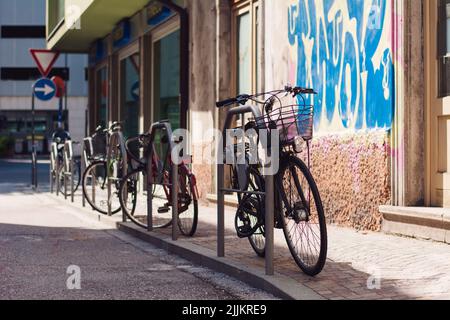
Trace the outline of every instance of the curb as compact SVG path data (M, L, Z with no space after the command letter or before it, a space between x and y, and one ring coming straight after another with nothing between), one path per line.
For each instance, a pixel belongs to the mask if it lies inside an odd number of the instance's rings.
M213 250L208 249L189 243L174 241L168 236L151 233L141 228L130 223L117 222L117 229L142 240L150 243L155 246L186 259L194 263L211 269L218 272L223 273L259 289L264 290L282 299L291 300L324 300L324 298L306 286L297 283L293 283L293 280L280 274L276 274L273 276L266 276L263 272L236 262L226 258L218 258Z

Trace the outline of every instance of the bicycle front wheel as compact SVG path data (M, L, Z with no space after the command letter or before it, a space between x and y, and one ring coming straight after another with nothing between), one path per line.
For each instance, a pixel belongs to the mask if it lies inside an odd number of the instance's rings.
M295 261L302 271L308 275L314 276L320 273L325 265L327 252L327 233L325 216L319 192L316 184L308 168L303 161L294 156L289 156L283 163L277 176L277 185L281 199L280 204L281 209L279 218L282 220L284 234L290 251Z
M195 190L194 179L188 173L187 169L180 167L179 172L179 179L178 210L178 225L181 232L184 236L192 237L195 233L197 229L198 219L198 200L196 199Z
M96 161L89 166L83 174L82 185L84 197L94 210L106 215L108 214L108 190L107 167L106 161ZM118 193L116 183L112 183L111 188L111 213L115 214L119 212L121 208L117 193Z
M80 162L76 161L74 164L73 175L73 177L70 175L67 176L67 195L65 191L64 180L64 170L62 164L59 169L59 174L58 174L60 182L59 183L59 190L62 195L71 196L71 186L72 180L73 178L74 189L74 193L76 193L78 189L80 184L81 170L81 166Z
M120 203L123 211L130 220L137 225L144 228L148 228L148 212L147 210L148 198L147 198L149 190L145 188L147 177L146 170L142 168L133 171L127 174L120 184L119 197ZM171 225L172 221L172 212L167 202L166 192L163 186L159 185L154 185L150 191L152 193L153 199L152 224L153 228L165 228Z

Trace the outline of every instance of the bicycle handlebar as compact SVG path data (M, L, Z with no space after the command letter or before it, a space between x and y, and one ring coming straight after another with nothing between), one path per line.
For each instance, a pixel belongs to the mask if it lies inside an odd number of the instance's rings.
M255 97L265 95L266 93L262 93L264 94L248 95L247 94L236 96L238 97L223 100L216 103L216 107L219 108L225 107L234 104L240 104L244 105L249 100ZM313 91L315 90L311 88L293 87L287 86L282 90L270 92L266 94L270 94L276 92L277 92L277 94L281 93L281 92L292 93L294 97L301 94L317 94L317 92Z

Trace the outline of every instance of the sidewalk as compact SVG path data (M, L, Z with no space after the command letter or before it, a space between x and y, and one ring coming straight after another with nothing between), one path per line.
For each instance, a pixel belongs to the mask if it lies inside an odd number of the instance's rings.
M313 279L304 275L294 262L287 247L282 230L275 230L275 258L274 262L276 275L274 278L281 277L289 280L289 290L310 291L314 294L306 292L306 296L310 298L341 299L450 299L450 246L445 244L392 236L380 233L360 233L353 230L328 225L329 246L327 263L322 273ZM123 225L123 229L136 235L138 231L141 238L147 236L154 237L163 247L174 246L186 247L198 253L214 256L216 251L216 207L212 205L199 207L199 225L197 233L194 238L181 237L176 244L170 240L171 229L160 230L150 234L143 229L135 227L130 223ZM227 208L226 213L226 261L236 264L257 274L264 275L264 259L258 258L253 252L247 239L239 239L235 234L233 220L235 211L231 208ZM81 195L77 195L74 205L81 208ZM97 216L90 208L84 208L87 213ZM114 217L112 221L120 222L121 215ZM43 197L55 197L54 195L42 194Z

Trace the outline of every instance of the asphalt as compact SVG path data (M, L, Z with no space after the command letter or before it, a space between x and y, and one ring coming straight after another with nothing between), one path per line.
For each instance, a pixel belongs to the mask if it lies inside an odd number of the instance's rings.
M175 255L170 255L166 252L99 222L86 219L73 207L67 206L43 194L33 193L24 183L27 174L22 169L27 165L1 161L0 166L1 170L0 197L0 299L60 299L67 300L89 299L115 299L176 300L182 299L197 300L218 300L273 299L274 297L225 275L191 263ZM80 289L70 290L73 277L73 268L80 270Z
M8 160L0 159L0 183L31 184L31 160ZM45 185L49 183L49 161L43 160L38 160L38 184Z

